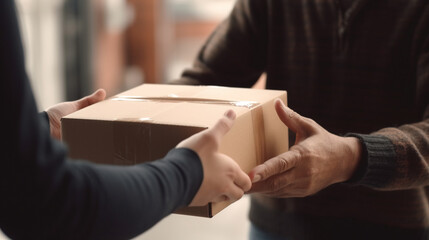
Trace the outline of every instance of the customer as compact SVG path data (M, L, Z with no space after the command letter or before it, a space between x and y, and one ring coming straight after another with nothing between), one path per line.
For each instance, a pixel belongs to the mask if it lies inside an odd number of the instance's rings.
M198 206L227 199L234 200L238 199L251 187L250 179L231 158L217 152L217 147L223 135L227 133L233 124L235 113L230 110L212 127L185 140L167 154L163 159L150 163L133 166L113 166L92 164L88 162L68 159L66 148L59 142L50 137L50 130L57 139L59 127L57 120L64 115L103 99L106 93L102 90L89 97L74 103L63 103L48 110L50 128L46 114L38 115L31 88L25 72L24 60L14 2L10 0L1 0L0 5L0 26L2 30L0 37L0 63L2 124L3 129L2 158L0 162L0 227L11 239L129 239L143 232L176 209L183 206Z

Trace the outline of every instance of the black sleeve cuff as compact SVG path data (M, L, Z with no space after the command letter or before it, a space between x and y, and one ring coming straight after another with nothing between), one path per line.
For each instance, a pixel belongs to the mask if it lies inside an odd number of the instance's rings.
M347 184L368 186L372 188L382 188L390 184L395 175L396 169L396 153L394 149L394 146L388 138L378 135L369 135L350 133L346 137L355 137L359 139L362 145L362 157L358 168L350 180L346 182Z

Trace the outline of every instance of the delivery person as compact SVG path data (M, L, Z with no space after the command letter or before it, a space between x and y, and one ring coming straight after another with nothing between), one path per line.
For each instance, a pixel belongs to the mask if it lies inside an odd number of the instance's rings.
M429 0L402 1L398 0L238 0L229 17L220 24L201 49L192 68L183 73L180 83L250 87L266 72L266 88L288 91L288 108L278 101L276 108L282 120L290 128L290 150L257 167L251 172L253 197L251 201L250 218L252 225L251 239L429 239Z
M183 206L198 206L227 199L238 200L251 186L249 178L231 158L217 152L217 147L223 135L227 133L233 124L236 113L229 111L211 128L186 139L162 159L150 163L133 166L114 166L93 164L83 161L67 159L67 150L61 143L50 136L50 130L57 138L59 127L58 120L64 115L103 99L106 93L102 90L77 102L60 104L39 115L25 70L23 53L15 7L13 0L1 0L0 5L0 24L2 31L0 38L0 65L2 126L3 130L2 157L0 163L0 229L12 239L129 239L143 232L176 209Z

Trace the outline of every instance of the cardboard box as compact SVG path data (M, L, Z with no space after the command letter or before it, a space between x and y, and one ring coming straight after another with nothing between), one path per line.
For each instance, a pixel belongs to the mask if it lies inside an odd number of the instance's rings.
M64 142L68 145L70 157L89 160L98 163L122 165L132 165L162 158L169 150L173 148L182 140L213 125L228 109L232 109L236 112L237 118L231 131L224 137L220 146L220 151L228 155L238 162L241 168L246 172L268 159L286 151L288 147L288 131L284 124L279 120L274 108L274 100L279 98L286 103L286 92L282 91L204 86L191 86L144 84L64 117L62 121L62 135ZM231 203L223 202L200 207L188 207L177 211L177 213L207 217L212 217Z

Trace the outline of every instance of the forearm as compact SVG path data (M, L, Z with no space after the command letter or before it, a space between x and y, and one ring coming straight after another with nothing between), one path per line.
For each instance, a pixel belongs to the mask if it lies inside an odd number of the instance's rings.
M179 207L188 205L198 190L203 178L201 162L195 153L187 149L178 149L170 152L165 159L124 169L113 167L103 167L103 173L99 179L104 182L102 192L107 195L104 199L100 199L98 218L93 230L93 236L102 239L112 238L113 235L118 239L128 239L144 232L164 217L168 215Z
M55 150L41 156L42 160L34 166L31 159L27 159L29 165L15 168L11 167L3 169L2 183L10 182L8 187L2 186L3 198L1 202L2 218L0 222L3 230L12 238L27 238L31 236L36 236L47 239L128 239L140 234L177 208L189 204L200 186L203 177L201 162L195 153L186 149L178 149L171 152L164 159L151 163L128 167L97 165L80 161L66 161L63 151L55 147ZM27 231L21 231L23 226Z
M203 178L201 162L195 153L187 149L177 149L170 152L164 159L145 164L129 167L105 166L101 165L77 166L81 170L87 173L88 178L86 182L90 187L88 195L93 197L91 202L95 202L93 211L94 221L89 223L92 227L89 237L97 239L129 239L142 233L151 227L160 220L178 208L188 205L198 190ZM82 220L85 221L90 214L85 213Z

